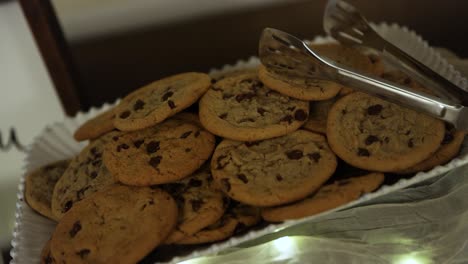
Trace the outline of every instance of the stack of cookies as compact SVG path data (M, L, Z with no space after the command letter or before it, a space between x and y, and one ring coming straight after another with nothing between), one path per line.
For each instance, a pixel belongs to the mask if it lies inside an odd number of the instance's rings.
M59 223L50 240L44 247L40 261L47 263L136 263L159 246L204 244L223 240L264 222L279 222L313 215L345 204L379 188L385 180L427 170L448 161L458 154L464 134L436 119L351 89L329 80L304 79L271 71L261 65L257 68L238 70L211 77L203 73L183 73L156 81L129 94L115 107L89 120L75 131L74 138L79 141L89 140L89 144L75 157L39 168L27 177L25 195L27 203L39 213ZM312 47L324 55L356 69L417 89L425 89L399 72L385 72L382 62L374 55L365 55L355 50L335 44L325 44Z

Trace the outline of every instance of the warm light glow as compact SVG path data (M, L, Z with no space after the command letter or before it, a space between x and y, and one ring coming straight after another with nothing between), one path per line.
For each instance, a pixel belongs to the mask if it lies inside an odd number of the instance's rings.
M415 254L413 253L411 254L403 255L396 258L394 262L394 264L427 264L431 263L430 259L419 254Z
M285 236L272 241L272 244L276 251L279 253L278 256L279 259L284 259L289 258L295 255L297 247L295 240L291 237Z

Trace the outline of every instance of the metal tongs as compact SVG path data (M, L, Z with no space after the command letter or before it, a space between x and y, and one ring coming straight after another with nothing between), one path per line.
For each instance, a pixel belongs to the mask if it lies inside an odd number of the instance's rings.
M408 90L407 87L359 72L343 65L337 63L315 52L309 47L307 43L285 32L276 29L266 28L263 32L259 44L259 56L263 65L270 71L280 72L290 76L308 79L314 79L331 80L356 89L382 98L400 105L422 112L453 124L457 129L464 130L468 130L468 112L467 108L452 100L437 97L413 90Z
M364 16L360 13L358 9L346 1L342 0L328 0L323 17L323 26L326 33L327 33L344 45L353 46L361 48L363 47L375 50L381 53L386 62L390 63L409 76L411 76L426 87L431 89L438 97L447 99L464 105L468 105L468 94L463 90L452 83L402 50L386 40L377 33L370 25Z

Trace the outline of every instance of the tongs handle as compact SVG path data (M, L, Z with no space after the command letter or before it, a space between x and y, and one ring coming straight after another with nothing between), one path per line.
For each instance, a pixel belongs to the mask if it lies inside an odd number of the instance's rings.
M405 87L395 83L391 83L383 79L375 77L372 77L363 73L358 73L342 65L338 66L334 65L337 70L337 74L338 82L347 84L351 87L376 96L395 103L409 107L415 110L420 111L451 123L456 127L460 129L467 129L467 125L464 117L466 114L466 108L461 105L452 103L446 100L439 98L417 91L410 91Z
M382 48L382 54L386 59L400 68L406 73L414 78L428 88L438 88L439 93L441 93L446 96L451 100L455 102L458 102L465 106L468 106L468 93L457 86L440 75L399 48L382 38L384 45Z

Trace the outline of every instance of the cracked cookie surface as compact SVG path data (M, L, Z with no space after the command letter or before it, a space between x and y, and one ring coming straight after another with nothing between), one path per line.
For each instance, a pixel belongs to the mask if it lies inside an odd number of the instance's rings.
M131 131L143 129L159 123L188 107L197 101L199 97L203 95L211 85L211 79L207 74L201 73L190 72L175 75L156 81L137 90L127 95L115 109L116 117L113 124L120 130L125 131Z
M317 192L301 201L294 203L288 205L270 208L266 208L262 210L262 218L271 222L278 222L290 219L296 219L313 215L332 209L350 202L357 199L362 195L373 191L379 187L385 179L383 173L371 173L366 175L357 177L352 177L335 181L333 183L322 186Z
M217 135L235 140L250 141L264 139L284 135L298 129L307 119L308 115L309 107L307 102L291 98L280 94L263 85L255 73L247 73L223 79L213 85L200 101L200 107L199 114L201 122L206 129Z
M117 180L125 184L139 186L147 186L172 182L179 180L190 175L198 169L210 156L214 148L215 140L214 136L210 133L190 122L186 122L175 119L169 119L162 123L139 131L130 132L117 138L106 145L103 159L105 164Z
M51 205L54 188L58 180L60 179L70 163L70 160L64 160L62 161L58 161L41 167L32 172L26 177L25 186L25 199L29 206L42 215L54 220L58 220L57 219L52 212Z
M225 210L224 194L220 191L215 189L211 186L213 179L210 170L208 166L205 166L193 175L182 180L162 186L163 190L167 191L177 202L179 210L179 217L177 226L164 243L169 244L175 243L186 236L189 236L214 223L221 218Z
M303 130L299 130L281 137L255 142L244 142L225 140L218 145L213 155L211 163L212 174L216 182L225 193L233 199L243 203L255 206L273 206L295 201L303 198L318 189L335 171L337 164L336 157L329 148L325 138L321 135Z
M177 217L177 205L171 196L165 192L157 188L124 186L116 184L100 192L97 192L76 204L62 219L58 224L52 236L51 243L51 251L57 263L136 263L162 242L170 233L176 225Z
M327 121L327 138L331 148L343 160L356 167L372 171L391 172L406 169L418 163L427 158L436 151L443 139L445 130L443 122L434 118L363 93L355 92L340 99L334 104L329 113Z
M52 211L55 217L59 219L77 202L89 195L110 185L116 182L112 175L103 163L103 153L105 144L123 133L121 132L113 131L93 141L87 146L75 157L71 160L70 164L56 184L54 190L52 198Z

